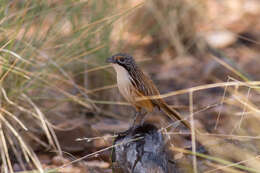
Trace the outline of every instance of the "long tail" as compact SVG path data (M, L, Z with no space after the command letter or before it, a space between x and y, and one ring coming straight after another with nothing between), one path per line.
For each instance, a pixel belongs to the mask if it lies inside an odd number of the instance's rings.
M185 120L182 119L180 113L179 113L175 110L171 108L162 100L160 100L159 105L158 105L163 112L170 118L173 119L173 118L178 120L184 125L188 128L191 129L191 127L189 123Z

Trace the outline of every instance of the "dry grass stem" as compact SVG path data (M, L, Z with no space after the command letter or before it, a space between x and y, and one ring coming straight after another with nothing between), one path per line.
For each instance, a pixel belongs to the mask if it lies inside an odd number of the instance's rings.
M195 127L193 112L193 92L192 89L189 93L189 99L190 115L191 131L192 147L192 152L195 153L196 151L196 142ZM198 171L197 164L197 160L196 155L193 155L193 169L194 173L197 173Z
M191 89L194 92L198 91L203 90L214 88L220 87L235 86L253 86L253 88L258 88L258 85L260 85L260 81L251 81L249 82L224 82L211 84L203 85L198 86L189 88L188 89L184 89L171 92L164 94L157 95L153 96L148 96L145 98L137 98L137 100L155 99L160 99L169 97L177 95L186 94L190 92Z

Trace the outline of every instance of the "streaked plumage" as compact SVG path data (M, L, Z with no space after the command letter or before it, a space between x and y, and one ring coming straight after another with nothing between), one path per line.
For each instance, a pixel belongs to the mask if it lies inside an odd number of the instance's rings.
M141 100L137 101L137 98L156 95L160 94L158 90L151 79L146 75L142 71L136 64L132 56L125 54L119 53L107 59L108 62L112 63L113 66L117 74L117 84L120 92L125 99L136 108L139 113L143 107L147 112L152 112L154 107L157 107L167 114L170 118L174 117L182 122L186 127L190 128L190 125L184 121L182 119L179 113L173 109L170 108L163 99L152 99L154 100L149 99Z

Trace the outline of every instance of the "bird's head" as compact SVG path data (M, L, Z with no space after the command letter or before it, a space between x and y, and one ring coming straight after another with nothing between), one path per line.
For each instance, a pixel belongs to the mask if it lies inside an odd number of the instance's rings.
M120 53L116 54L108 58L107 58L106 62L111 63L114 65L118 65L124 68L129 71L131 69L135 67L136 66L134 58L130 55L123 53Z

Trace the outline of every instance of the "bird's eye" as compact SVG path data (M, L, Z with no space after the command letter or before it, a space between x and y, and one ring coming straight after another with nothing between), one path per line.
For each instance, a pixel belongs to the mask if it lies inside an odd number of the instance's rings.
M117 59L119 60L119 62L123 63L125 60L126 59L122 57L122 58Z

